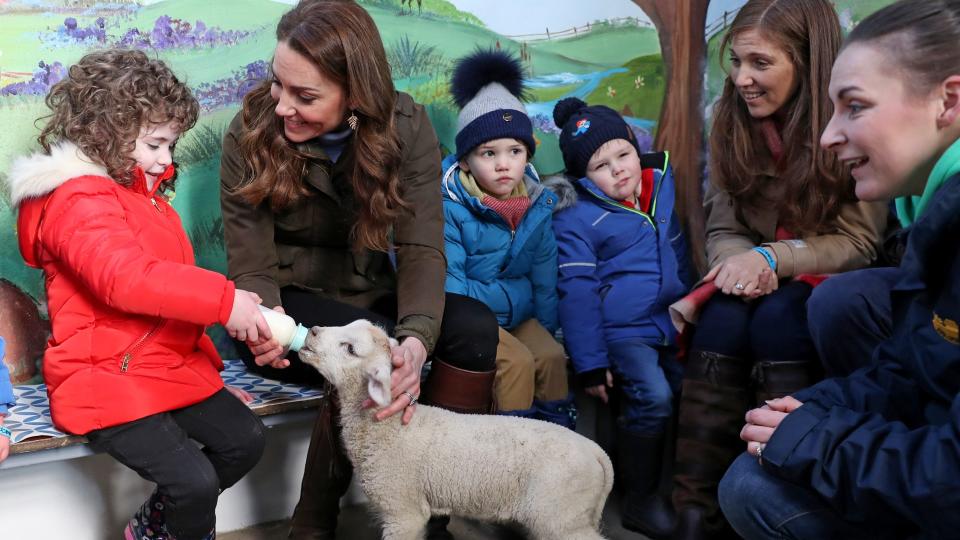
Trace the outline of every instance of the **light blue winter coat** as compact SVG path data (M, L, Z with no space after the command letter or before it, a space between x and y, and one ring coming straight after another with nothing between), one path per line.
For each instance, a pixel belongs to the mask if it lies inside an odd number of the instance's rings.
M496 315L500 326L510 330L533 317L550 332L557 330L557 249L551 222L556 196L541 185L533 167L528 164L524 180L531 200L531 205L516 230L512 231L502 217L466 191L459 179L460 166L452 155L443 162L444 173L442 183L443 206L445 219L445 250L447 261L446 292L466 295L484 302Z

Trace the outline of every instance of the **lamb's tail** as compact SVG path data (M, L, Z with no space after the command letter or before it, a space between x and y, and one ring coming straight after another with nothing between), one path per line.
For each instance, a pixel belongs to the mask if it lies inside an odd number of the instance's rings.
M609 457L598 445L594 444L594 450L595 456L603 471L604 478L603 483L603 491L594 511L594 525L599 529L605 504L607 499L613 488L614 476L613 466Z

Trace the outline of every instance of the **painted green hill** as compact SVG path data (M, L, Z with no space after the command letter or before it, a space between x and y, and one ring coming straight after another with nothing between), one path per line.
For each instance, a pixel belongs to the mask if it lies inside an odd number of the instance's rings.
M545 53L557 54L569 59L600 65L609 68L620 66L634 58L660 52L658 35L655 29L635 26L606 26L596 25L593 30L582 36L557 40L530 42L529 47L532 51L534 59L539 55Z
M665 68L661 55L657 53L632 59L622 66L628 70L623 73L617 73L603 79L597 89L585 98L587 103L602 103L628 116L656 121L659 117L665 89Z

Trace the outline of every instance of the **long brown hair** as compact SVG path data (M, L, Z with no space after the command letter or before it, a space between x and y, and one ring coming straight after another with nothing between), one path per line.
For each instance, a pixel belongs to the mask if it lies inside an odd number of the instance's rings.
M108 49L87 54L68 69L67 76L52 87L44 101L51 110L37 140L48 154L52 144L65 139L73 143L91 160L107 169L108 174L118 183L128 186L133 182L133 171L137 163L132 156L142 128L171 121L176 124L181 134L195 125L199 112L199 104L190 90L162 60L152 59L139 50ZM163 189L172 188L174 178L164 182Z
M394 118L396 97L389 66L379 33L370 15L354 1L330 0L304 0L282 17L276 31L277 40L313 62L323 76L341 86L351 109L358 118L359 125L352 139L354 161L349 178L358 206L359 217L352 230L356 249L388 250L388 232L397 218L406 208L399 191L399 170L401 162L401 149ZM270 95L271 81L267 80L248 93L243 102L243 122L246 130L239 140L239 146L251 176L239 193L251 204L258 205L267 200L273 211L279 211L310 195L302 180L308 158L284 137L282 119L275 114L276 103Z
M842 38L838 17L828 0L749 0L735 18L720 47L720 59L722 63L734 38L745 31L754 30L783 49L792 61L799 84L792 97L783 105L781 134L784 145L782 157L775 164L756 121L752 118L731 77L727 76L722 95L716 105L710 140L711 181L746 205L771 204L761 198L772 171L785 188L778 207L779 223L796 234L820 232L828 228L838 215L842 203L852 199L852 181L834 154L823 150L819 144L819 136L833 114L828 89L832 65L838 54Z

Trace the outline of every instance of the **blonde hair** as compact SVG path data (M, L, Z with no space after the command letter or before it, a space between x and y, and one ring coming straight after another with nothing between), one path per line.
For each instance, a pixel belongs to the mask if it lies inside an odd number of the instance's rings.
M44 118L47 122L37 140L48 153L52 144L65 139L73 143L90 159L106 168L110 176L119 184L130 185L136 162L131 155L143 127L174 121L181 133L191 128L199 115L199 104L188 87L180 81L163 61L149 58L142 51L111 49L87 54L69 68L67 76L52 87L44 102L53 112ZM174 179L169 179L163 188L171 187Z

